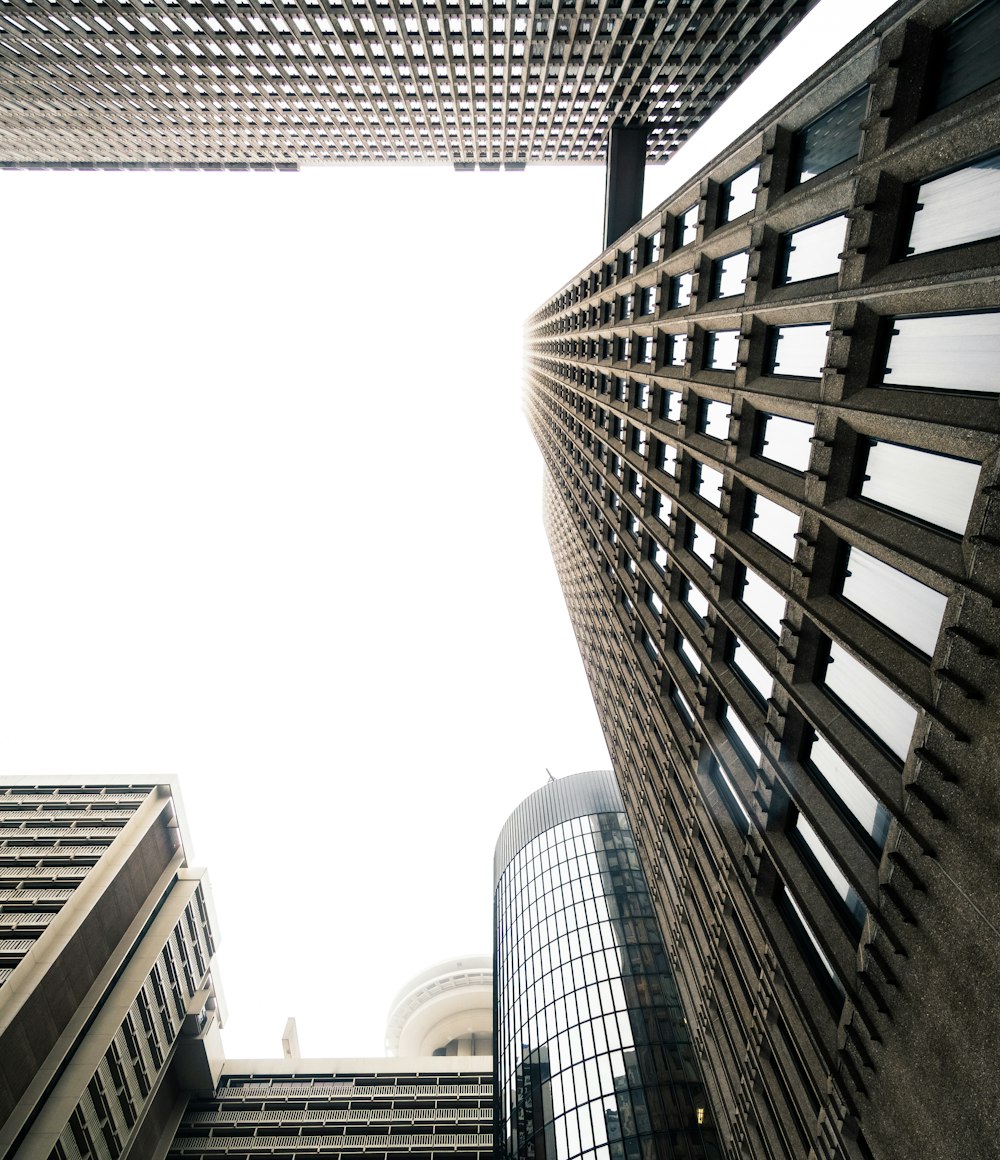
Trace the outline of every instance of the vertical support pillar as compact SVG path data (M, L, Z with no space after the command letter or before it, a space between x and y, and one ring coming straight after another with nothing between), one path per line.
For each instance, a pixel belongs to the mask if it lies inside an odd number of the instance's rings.
M615 126L611 129L607 153L606 172L604 247L607 247L639 221L642 215L642 207L646 146L648 129L647 125L629 126Z

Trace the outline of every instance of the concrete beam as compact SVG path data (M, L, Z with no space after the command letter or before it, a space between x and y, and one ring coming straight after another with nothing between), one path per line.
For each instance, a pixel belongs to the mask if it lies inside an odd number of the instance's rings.
M613 126L611 130L606 161L606 177L604 247L608 247L619 237L628 231L641 219L647 134L649 128L645 125L633 126Z

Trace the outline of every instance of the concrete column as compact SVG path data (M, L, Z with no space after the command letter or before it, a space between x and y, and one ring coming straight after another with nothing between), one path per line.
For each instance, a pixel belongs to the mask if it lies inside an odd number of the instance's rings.
M608 247L641 219L647 134L649 128L645 125L632 126L613 126L609 138L606 166L606 180L604 246Z

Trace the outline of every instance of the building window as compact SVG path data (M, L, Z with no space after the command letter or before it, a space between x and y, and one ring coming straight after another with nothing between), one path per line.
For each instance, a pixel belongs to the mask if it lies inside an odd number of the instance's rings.
M627 361L631 358L632 342L631 337L618 337L616 341L616 351L615 355L616 361Z
M756 190L759 183L760 169L759 165L754 165L733 178L722 187L720 202L720 224L730 222L754 210L756 206Z
M936 98L936 108L941 109L1000 78L1000 53L996 50L1000 40L1000 4L993 0L987 0L946 26L941 35L942 62Z
M634 305L634 295L630 293L619 296L619 306L618 315L620 320L626 320L632 317Z
M660 234L658 232L646 238L643 243L644 263L646 265L654 264L660 260L661 252Z
M722 764L714 756L709 759L708 774L715 785L726 808L737 828L744 834L751 828L751 818L735 785Z
M663 524L668 526L672 511L672 504L670 498L659 492L654 490L652 494L651 505L653 516Z
M696 461L694 465L694 492L715 507L721 507L724 480L721 472L705 464Z
M640 341L640 361L644 363L648 362L651 363L655 362L656 354L656 338L654 334L649 336L644 336Z
M640 294L640 314L643 316L648 316L656 313L658 287L652 286L642 290Z
M633 386L633 394L632 403L635 408L643 410L648 410L650 405L650 387L647 383L641 382L636 382Z
M834 804L843 807L878 852L884 847L891 819L889 812L866 787L854 771L836 752L825 738L814 732L804 766L825 791L834 799Z
M1000 377L996 371L1000 361L1000 312L989 313L934 315L895 319L889 345L884 384L890 386L920 387L968 392L1000 393Z
M720 299L744 294L748 270L749 255L747 251L740 251L713 261L711 271L710 299Z
M838 274L846 237L847 219L845 215L837 216L782 236L779 285Z
M613 396L616 401L625 402L628 400L629 386L629 380L625 377L616 377L614 381L614 387Z
M673 422L680 422L682 396L680 391L663 389L660 396L660 418Z
M657 450L656 466L662 471L673 476L676 476L677 450L673 445L660 441Z
M682 635L678 634L676 641L676 650L685 666L693 675L697 676L701 674L702 664L700 658L695 651L688 640Z
M688 209L677 216L675 222L674 248L680 248L694 241L697 235L698 217L698 204L696 203Z
M671 691L670 696L672 702L679 713L684 723L689 730L692 728L695 719L695 715L690 704L676 685L671 681Z
M799 528L799 515L759 494L749 491L748 498L746 529L754 535L768 544L775 550L789 559L793 559L795 550L795 538Z
M690 552L710 570L713 566L717 543L715 536L708 532L695 522L691 521L688 526L688 533L687 546Z
M670 279L670 287L668 309L677 309L689 305L693 286L693 272L685 272Z
M709 600L698 587L685 577L681 583L681 597L682 601L695 618L702 623L706 623L709 611Z
M823 323L771 328L769 335L769 349L767 373L798 378L820 378L826 361L829 330L829 324Z
M776 637L780 636L782 619L785 613L786 604L785 597L769 585L755 571L743 565L737 581L736 589L739 601Z
M723 441L727 440L729 434L730 404L715 400L699 399L698 406L697 431L715 439Z
M867 103L867 88L862 88L849 96L805 127L795 137L793 172L796 176L793 184L807 181L858 155L861 139L861 123L865 115Z
M948 597L855 547L850 547L847 553L841 593L844 598L928 656L934 652L947 604Z
M813 827L800 812L796 811L791 837L809 865L821 875L822 880L840 902L842 909L855 933L859 935L867 914L867 909L843 872L839 864L829 851Z
M650 658L655 664L659 662L659 651L650 634L644 628L641 632L641 640L643 647Z
M812 424L762 412L758 417L754 453L762 458L799 472L805 472L809 465L814 429Z
M729 371L735 370L738 357L740 334L739 330L717 330L706 332L705 366L710 369L724 370Z
M942 455L888 442L871 441L867 453L860 493L863 498L960 535L964 534L972 505L976 497L981 467L979 463Z
M743 682L762 703L766 703L773 691L773 677L764 665L741 639L733 634L731 644L730 665Z
M683 333L665 336L665 364L671 366L680 367L685 365L687 352L687 335Z
M740 716L727 704L723 703L720 719L725 731L748 769L755 770L762 765L762 751L758 742Z
M993 154L956 171L920 184L916 194L916 205L906 253L913 255L966 244L992 237L1000 233L1000 154Z
M666 550L660 543L655 540L651 540L648 549L648 557L657 571L662 573L666 571L668 560L668 555Z
M831 642L824 684L852 713L854 717L903 762L906 758L918 712L895 691L837 643Z
M663 601L655 591L655 590L647 585L646 587L645 602L654 612L658 617L662 617L664 609Z
M805 958L817 979L833 1013L838 1016L843 1007L845 988L830 960L824 952L816 934L787 888L783 884L775 895L775 902L791 933L798 943Z

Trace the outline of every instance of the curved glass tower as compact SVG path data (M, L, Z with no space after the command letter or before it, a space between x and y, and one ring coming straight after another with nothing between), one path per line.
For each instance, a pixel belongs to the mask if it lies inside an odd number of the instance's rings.
M618 789L611 772L593 771L551 782L518 806L501 831L494 857L495 897L496 1063L498 1082L497 1154L507 1160L709 1160L720 1155L694 1053Z

